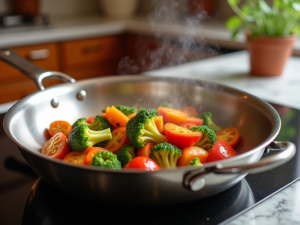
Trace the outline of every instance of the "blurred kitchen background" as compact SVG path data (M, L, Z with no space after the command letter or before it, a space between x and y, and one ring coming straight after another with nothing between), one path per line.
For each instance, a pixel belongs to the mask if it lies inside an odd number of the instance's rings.
M234 14L226 0L88 0L0 0L0 49L11 48L23 57L31 61L46 70L61 71L79 80L93 77L129 74L139 74L144 72L229 53L245 49L244 34L239 35L234 43L230 40L231 33L225 29L225 21ZM4 62L0 62L0 104L14 102L36 91L35 83ZM59 83L60 81L50 79L43 82L46 87ZM294 55L300 55L298 47L294 49Z

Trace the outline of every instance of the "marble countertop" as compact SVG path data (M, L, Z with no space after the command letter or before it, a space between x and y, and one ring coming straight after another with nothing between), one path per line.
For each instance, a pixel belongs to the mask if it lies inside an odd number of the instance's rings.
M295 224L300 224L300 179L298 179L293 182L261 202L253 207L248 209L232 218L221 224L224 225L245 225L243 224L252 225L280 225L284 224L289 225Z
M300 110L300 99L299 95L300 85L300 57L293 56L289 59L281 76L275 77L257 77L249 74L249 60L247 51L241 51L203 60L188 63L172 67L146 72L145 75L153 76L176 77L190 79L198 79L215 82L235 88L247 92L267 101L295 108ZM300 177L298 181L291 184L275 193L267 199L260 202L253 207L244 212L242 212L235 217L221 224L239 225L250 224L261 225L300 224Z
M249 56L247 51L238 51L238 52L226 54L212 58L187 63L172 67L160 69L159 70L146 72L145 74L151 75L171 77L177 77L191 79L199 79L216 82L222 84L247 92L272 103L284 105L298 109L300 109L300 100L299 96L300 84L300 57L296 56L289 58L281 76L273 77L262 77L249 75Z

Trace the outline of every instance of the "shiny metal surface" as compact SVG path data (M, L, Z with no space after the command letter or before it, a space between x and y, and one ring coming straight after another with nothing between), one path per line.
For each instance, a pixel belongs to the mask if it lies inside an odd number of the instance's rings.
M228 174L249 173L249 172L253 174L263 172L272 169L281 165L287 162L294 156L296 152L296 148L294 144L290 142L272 142L271 144L266 147L267 148L271 150L279 151L283 151L263 159L256 163L251 164L247 165L243 165L235 167L229 167L225 168L221 165L216 165L217 169L213 170L214 173L221 174ZM278 148L275 147L278 146Z
M232 167L258 162L265 149L276 137L280 128L280 118L275 110L270 105L251 95L231 88L207 82L191 80L138 76L112 76L59 85L33 94L20 101L8 111L4 120L4 128L7 134L18 146L22 154L31 167L44 179L55 186L70 193L84 192L87 199L95 200L100 199L105 202L110 202L112 198L121 200L115 204L138 205L183 203L196 200L210 196L225 190L232 186L242 179L247 174L218 174L210 172L219 164L225 167ZM89 167L83 167L66 164L58 160L52 160L40 154L41 149L47 139L47 129L50 123L55 120L65 120L73 123L77 118L101 114L101 110L112 105L120 104L153 108L163 101L171 101L176 108L185 105L193 105L200 111L211 111L214 115L217 124L223 127L234 126L240 130L242 139L237 148L239 156L216 163L206 163L202 169L186 168L180 168L176 170L163 170L155 172L149 172L125 170L115 171ZM192 192L185 188L184 177L195 175L199 175L199 170L206 171L201 178L201 190ZM81 90L85 90L88 97L83 101L79 101L75 95ZM54 96L59 99L60 105L54 109L49 103Z

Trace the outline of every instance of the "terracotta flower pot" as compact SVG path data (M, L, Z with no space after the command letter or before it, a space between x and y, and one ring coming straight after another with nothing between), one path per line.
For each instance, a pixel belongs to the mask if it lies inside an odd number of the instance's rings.
M250 56L250 61L251 69L250 74L258 76L278 76L282 74L285 65L287 60L290 56L292 52L294 44L298 36L294 35L283 37L268 37L262 36L252 40L248 34L247 39L247 48L249 52Z

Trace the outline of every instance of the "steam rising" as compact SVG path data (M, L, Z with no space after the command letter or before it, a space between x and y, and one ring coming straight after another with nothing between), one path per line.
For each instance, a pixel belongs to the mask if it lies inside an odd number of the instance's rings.
M176 65L184 63L188 61L196 60L202 58L206 58L217 54L218 47L206 44L202 38L197 37L197 41L195 38L196 30L203 20L207 19L208 17L205 11L203 11L197 15L192 17L188 15L188 13L183 10L179 10L179 7L183 7L187 1L179 0L152 0L152 5L154 6L154 10L148 15L148 22L150 23L154 38L160 41L160 45L153 49L149 49L149 47L144 44L144 40L137 41L135 48L137 54L134 58L128 56L122 59L119 64L119 74L137 74L142 72ZM176 29L176 24L181 23L184 28L178 35L174 35L170 34L172 29Z

